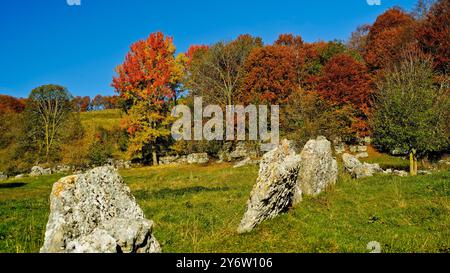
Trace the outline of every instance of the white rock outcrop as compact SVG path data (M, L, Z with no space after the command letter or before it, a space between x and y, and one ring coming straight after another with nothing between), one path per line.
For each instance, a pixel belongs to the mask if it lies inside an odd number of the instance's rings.
M291 206L293 198L293 189L296 183L299 167L300 158L291 147L289 142L284 140L279 147L265 154L260 163L259 173L256 184L251 192L251 196L247 204L247 209L238 228L239 233L249 232L255 227L266 219L270 219L285 211Z
M328 187L335 184L337 182L338 174L338 165L336 160L332 154L331 142L324 137L318 137L317 139L308 141L300 154L300 165L294 197L294 204L300 202L302 195L307 195L314 196L319 194Z
M153 222L145 218L142 210L136 202L128 187L117 172L112 166L92 169L83 174L65 177L54 183L50 198L50 213L45 234L44 243L40 251L44 253L145 253L161 252L160 246L152 234Z

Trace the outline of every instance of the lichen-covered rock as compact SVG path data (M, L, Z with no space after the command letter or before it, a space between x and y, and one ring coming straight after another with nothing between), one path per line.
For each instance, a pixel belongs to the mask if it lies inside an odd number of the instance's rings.
M358 146L357 147L357 152L358 152L362 153L367 152L368 148L368 147L364 145L360 145Z
M401 170L394 170L393 173L394 175L402 177L406 177L409 176L408 172Z
M340 137L336 137L333 141L334 150L337 155L344 153L346 150L345 144Z
M256 226L265 220L276 217L280 213L286 211L292 203L293 197L293 189L296 183L299 167L300 158L291 147L289 142L284 140L279 147L265 154L261 160L259 173L256 184L251 192L251 196L247 204L247 209L238 229L238 233L250 232Z
M87 253L120 252L126 253L133 252L139 253L144 252L161 252L160 246L152 234L153 223L145 218L142 210L136 202L128 187L117 172L112 166L94 168L83 174L65 177L54 183L50 198L50 213L45 234L45 240L40 252L47 253Z
M301 199L302 194L315 196L320 193L328 187L335 184L337 182L338 172L338 167L336 159L334 159L332 155L331 142L324 137L318 137L317 139L308 141L300 154L300 166L297 181L297 186L294 195L294 204L298 203Z
M363 153L359 153L354 157L359 158L368 158L369 156L370 155L366 152L361 152Z
M129 161L121 159L116 159L110 158L112 159L108 159L107 164L108 165L112 166L117 169L130 169L131 167L131 161Z
M52 170L50 168L44 169L43 167L39 166L33 166L31 169L30 176L35 176L48 175L52 174Z
M346 151L345 146L345 144L343 143L339 143L341 144L336 144L334 147L335 153L337 154L341 154L345 152Z
M160 165L164 165L177 164L177 162L180 158L180 156L176 155L174 156L170 156L160 157L159 159L159 163Z
M53 167L51 171L53 173L68 173L72 171L72 167L71 167L67 165L57 165Z
M5 180L9 177L2 172L0 172L0 181Z
M343 154L342 158L343 160L344 166L346 171L350 173L354 177L358 179L360 178L373 176L374 174L379 173L384 173L384 170L377 164L361 163L355 156L348 154Z
M193 154L189 154L187 157L187 163L190 164L205 164L209 162L209 157L207 153L195 153Z
M249 157L241 161L236 163L233 167L234 168L239 168L249 165L256 165L260 163L260 160L254 159L252 159Z

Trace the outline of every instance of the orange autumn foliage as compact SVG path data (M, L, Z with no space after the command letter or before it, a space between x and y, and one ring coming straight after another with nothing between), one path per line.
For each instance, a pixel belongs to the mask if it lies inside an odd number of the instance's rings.
M374 70L387 67L392 64L398 63L402 58L402 51L406 50L414 46L415 40L414 33L416 25L414 18L410 15L397 8L392 8L387 11L378 17L376 21L370 29L367 39L366 49L364 57L369 67Z
M210 48L206 45L191 45L188 50L185 54L185 55L188 59L187 64L189 65L192 61L196 54L200 53L198 52L203 52L209 49Z
M278 45L273 45L255 49L249 55L245 65L246 76L244 79L242 87L242 100L246 103L256 103L279 104L286 103L289 96L298 86L298 82L296 70L295 52L291 47Z
M143 100L147 100L153 104L161 104L165 102L167 98L172 98L174 95L174 91L171 85L176 65L174 56L175 48L171 37L165 36L161 32L157 32L150 35L147 39L138 41L131 46L131 50L127 55L124 63L117 68L117 76L113 78L113 83L112 85L119 94L126 99Z
M424 52L432 55L434 59L434 66L436 70L445 74L449 72L450 52L450 1L446 0L439 0L431 9L426 18L419 26L416 34L419 44L419 45Z
M3 114L9 112L16 113L20 113L24 111L25 107L25 101L22 99L18 99L10 96L4 95L0 95L0 114Z
M364 135L368 132L367 118L370 112L372 91L372 79L366 66L362 63L356 60L352 56L345 54L339 54L331 58L323 69L323 75L318 78L317 87L319 95L333 105L339 107L350 107L357 112L357 118L353 121L352 126L357 134Z

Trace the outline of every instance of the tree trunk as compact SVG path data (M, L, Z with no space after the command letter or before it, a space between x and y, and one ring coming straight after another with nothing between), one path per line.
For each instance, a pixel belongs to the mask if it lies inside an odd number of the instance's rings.
M152 156L153 166L158 166L158 163L157 154L155 150L152 151Z
M416 156L416 152L415 151L411 151L413 152L410 152L410 175L412 176L416 176L418 172L418 161Z
M412 152L410 152L410 175L413 176L414 176L414 157Z
M418 175L418 160L416 156L414 158L414 164L415 162L414 167L414 174L415 176Z

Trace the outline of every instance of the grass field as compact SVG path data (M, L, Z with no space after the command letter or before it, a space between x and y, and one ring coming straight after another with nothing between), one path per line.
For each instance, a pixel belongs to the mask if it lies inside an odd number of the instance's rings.
M106 129L111 129L115 127L120 125L121 113L121 109L108 109L108 110L81 112L80 115L81 122L84 128L89 131L90 129L100 125Z
M165 252L367 252L366 247L369 242L376 241L381 244L383 252L450 252L450 171L444 171L432 175L407 178L379 176L352 181L347 175L341 175L338 183L335 187L315 198L307 198L297 207L275 219L265 222L249 235L237 235L236 229L245 210L248 197L257 175L257 167L247 167L236 169L224 164L205 166L153 167L134 169L121 172L148 218L155 221L154 232ZM38 177L0 182L0 252L37 252L42 244L49 210L48 198L52 185L60 175Z

